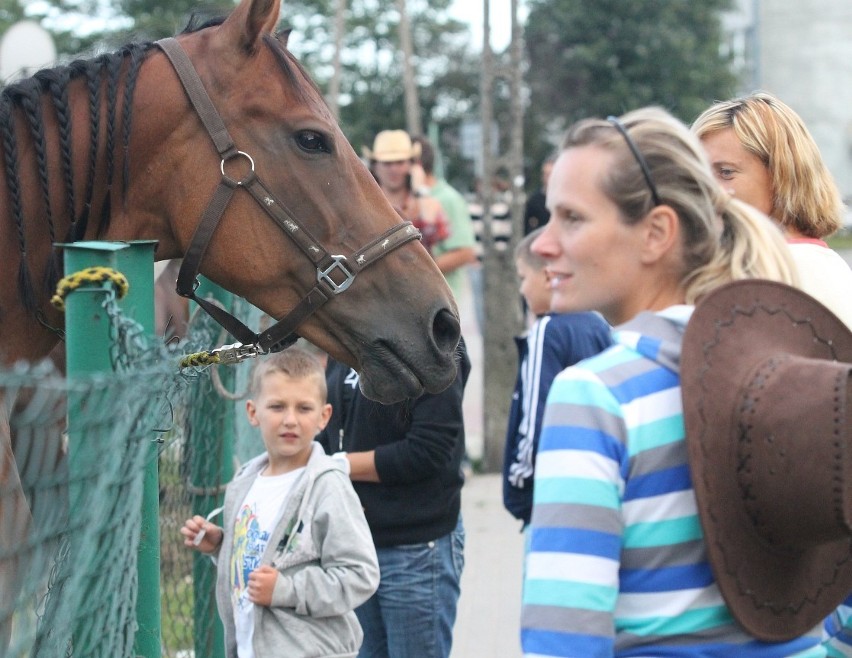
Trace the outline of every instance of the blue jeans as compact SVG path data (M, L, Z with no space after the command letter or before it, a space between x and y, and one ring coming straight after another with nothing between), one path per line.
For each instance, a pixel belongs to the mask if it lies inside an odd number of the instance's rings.
M357 658L447 658L450 652L458 599L460 592L460 579L464 563L464 528L460 517L456 527L450 534L428 543L381 548L376 548L381 576L378 591L355 611L364 633L364 641Z

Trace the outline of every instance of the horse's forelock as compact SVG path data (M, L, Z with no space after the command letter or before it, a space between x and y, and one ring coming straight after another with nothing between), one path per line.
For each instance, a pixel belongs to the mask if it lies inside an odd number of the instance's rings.
M190 34L210 27L214 27L222 24L226 20L227 16L221 14L217 11L213 9L206 9L202 8L193 11L188 20L187 24L181 32L181 34Z

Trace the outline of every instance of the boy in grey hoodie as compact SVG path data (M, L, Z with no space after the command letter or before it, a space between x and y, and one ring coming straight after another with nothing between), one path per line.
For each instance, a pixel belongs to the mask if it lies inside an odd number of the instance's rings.
M267 451L244 465L226 489L222 528L198 515L186 521L181 531L186 546L214 557L217 563L217 603L224 626L228 658L262 658L274 656L334 658L357 655L363 635L353 609L371 596L379 584L379 572L375 550L360 503L344 470L312 440L325 426L331 414L322 365L311 354L298 348L291 348L259 362L252 377L251 396L246 405L249 422L259 428Z

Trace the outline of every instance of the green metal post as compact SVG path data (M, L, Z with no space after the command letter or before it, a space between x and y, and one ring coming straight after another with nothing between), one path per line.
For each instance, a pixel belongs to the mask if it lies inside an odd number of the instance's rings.
M65 299L66 349L66 368L69 382L86 379L99 373L111 373L110 344L111 320L102 305L113 288L112 282L83 284ZM89 524L90 492L93 481L97 481L100 455L105 446L97 445L84 426L86 395L70 387L68 397L67 424L68 428L69 528L83 529ZM61 245L64 249L64 271L66 276L93 266L116 267L115 252L124 246L106 243L98 245ZM80 620L72 631L74 646L84 641L90 623L81 616L76 616ZM86 598L86 592L72 592L75 602L65 602L72 614L78 615L77 610ZM85 555L89 547L77 542L70 545L71 555ZM57 647L71 638L57 639ZM79 538L79 530L74 536Z
M193 485L193 513L203 516L222 504L224 497L224 485L233 478L234 430L235 404L221 399L213 390L194 406L191 425L194 430L191 436L192 446L191 481ZM206 556L196 553L193 567L194 601L195 656L203 656L211 658L225 658L224 631L217 612L215 596L216 568ZM231 306L233 298L232 294L202 277L197 293L200 298L213 297L227 308ZM232 391L236 372L231 368L225 367L218 370L223 385ZM228 337L225 342L234 342L233 337ZM221 517L213 521L221 524Z
M134 653L137 658L162 658L161 626L159 506L159 479L158 446L153 436L148 446L143 477L143 491L140 539L137 558L138 582L138 593L136 607L137 630L135 636ZM130 292L118 303L123 313L140 324L147 336L154 336L154 255L156 240L127 242L128 249L118 252L118 270L126 276L130 284Z
M94 266L110 267L125 275L130 285L128 293L118 304L124 314L139 323L148 335L153 335L154 319L153 266L154 241L130 242L81 242L63 245L66 275ZM147 658L161 657L159 557L157 445L152 441L144 476L142 522L138 561L137 631L135 641L135 656ZM112 283L92 284L69 295L66 304L67 371L70 379L98 372L112 372L113 366L110 357L110 319L102 306L107 291L112 288ZM98 450L87 447L80 431L74 432L74 406L81 402L69 400L69 467L72 483L78 482L73 473L88 473L98 459ZM84 492L80 491L81 483L71 495L71 514L80 509L74 502L83 500ZM87 288L89 292L83 296L76 293Z

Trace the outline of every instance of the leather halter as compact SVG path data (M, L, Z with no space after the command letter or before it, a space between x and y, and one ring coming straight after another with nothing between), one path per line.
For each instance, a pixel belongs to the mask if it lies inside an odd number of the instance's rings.
M183 258L176 285L177 294L194 301L233 336L242 343L256 348L261 353L280 351L297 341L296 327L333 297L348 289L359 272L403 244L421 237L420 232L409 222L397 224L349 256L329 254L283 204L272 194L255 174L253 160L250 155L237 149L186 53L175 38L171 37L156 42L172 64L193 106L211 138L221 159L221 180L205 210ZM295 243L317 268L317 283L287 315L261 334L255 333L239 320L219 306L196 296L199 268L210 241L237 187L245 189L272 219ZM225 174L225 162L237 158L246 158L251 170L240 180L235 180ZM339 284L331 275L342 278Z

